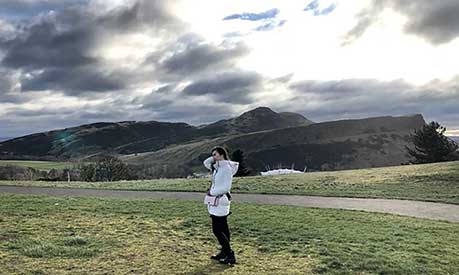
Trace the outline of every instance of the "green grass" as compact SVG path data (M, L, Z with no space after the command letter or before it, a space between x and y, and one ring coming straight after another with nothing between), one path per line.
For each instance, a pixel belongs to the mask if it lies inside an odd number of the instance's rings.
M70 168L75 164L68 162L64 162L42 161L37 161L15 160L0 160L0 165L15 165L25 167L30 167L35 169L40 170L48 171L54 168L55 169L61 169Z
M20 254L30 257L37 258L62 257L66 258L85 257L90 257L95 255L98 251L98 247L92 243L80 237L67 237L63 239L51 240L41 237L35 238L24 238L12 241L8 244L7 248L16 251Z
M459 274L459 224L398 216L355 211L234 203L229 220L232 244L239 264L229 268L213 262L207 258L218 250L217 242L212 234L210 218L204 205L199 202L168 200L123 200L91 198L60 198L41 196L0 195L0 273L9 274L211 274L223 272L227 274Z
M231 192L238 193L298 194L305 195L338 196L351 197L388 198L433 201L459 204L459 162L445 162L443 163L387 167L379 168L325 172L320 172L264 177L260 176L240 178L234 178ZM5 181L0 181L0 185L48 186L53 187L75 187L105 189L150 190L181 191L197 191L201 192L207 189L209 185L209 179L162 179L158 180L130 181L108 182L75 182Z

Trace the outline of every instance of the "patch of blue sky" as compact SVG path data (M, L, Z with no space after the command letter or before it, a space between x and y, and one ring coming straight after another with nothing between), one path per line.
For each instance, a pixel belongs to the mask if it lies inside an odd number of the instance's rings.
M47 13L51 11L56 11L75 6L78 6L88 4L88 0L72 0L52 1L46 0L24 1L7 0L3 0L1 4L0 13L0 17L6 19L27 19L38 15L43 13Z
M233 20L237 19L244 20L255 21L273 18L275 18L279 12L279 9L275 8L274 9L268 10L264 12L258 13L249 13L245 12L240 14L234 14L224 17L223 20Z
M319 7L319 1L317 0L315 0L311 2L306 6L307 7L303 10L306 11L312 10L314 11L318 9Z
M336 8L336 4L334 3L333 3L326 8L322 9L320 9L320 5L318 0L314 0L308 4L304 10L305 11L312 11L314 16L325 16L333 12Z
M329 14L335 10L336 8L336 4L331 4L330 6L324 9L320 10L315 10L314 12L314 16L328 15Z
M269 31L275 29L275 28L283 26L287 21L288 20L281 20L279 21L275 21L269 22L265 24L261 25L254 29L256 31Z

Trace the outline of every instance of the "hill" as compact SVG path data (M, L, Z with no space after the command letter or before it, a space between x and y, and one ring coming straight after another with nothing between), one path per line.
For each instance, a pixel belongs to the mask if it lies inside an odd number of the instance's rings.
M171 146L154 152L122 156L124 160L131 163L167 166L171 168L182 166L202 169L202 160L210 154L209 149L218 144L224 144L231 150L242 149L247 157L248 164L254 171L258 171L279 166L293 167L298 170L334 170L399 165L408 161L409 159L404 146L410 144L409 136L415 129L419 129L425 122L422 115L394 117L390 116L362 119L333 121L243 134L237 134Z
M181 122L137 121L103 122L33 134L8 140L0 143L0 159L52 160L68 160L86 157L103 152L109 152L117 154L126 154L156 151L172 144L177 144L205 138L211 138L223 135L246 133L261 130L282 128L303 125L308 125L313 123L301 115L293 113L277 113L266 107L259 107L234 118L223 120L207 125L202 125L198 127Z
M5 141L13 138L11 137L0 137L0 142Z
M149 174L158 177L184 177L195 171L202 171L202 160L210 154L209 150L216 145L226 145L230 151L242 148L247 158L247 164L255 172L276 168L287 167L302 171L335 170L399 165L408 161L409 157L406 153L405 146L410 145L409 136L415 129L419 129L425 122L421 114L396 117L388 116L360 119L352 119L314 123L298 113L284 112L277 113L266 107L259 107L232 118L221 120L214 123L195 126L180 122L138 121L103 122L33 134L0 142L0 159L53 160L65 161L80 160L89 160L101 153L108 152L117 155L130 164L139 165L149 169Z
M273 129L277 129L312 124L314 123L301 115L296 113L285 112L277 113L266 107L260 107L244 113L237 117L225 120L221 120L217 122L203 126L201 129L209 134L221 135L221 133L233 134L242 133L247 133Z

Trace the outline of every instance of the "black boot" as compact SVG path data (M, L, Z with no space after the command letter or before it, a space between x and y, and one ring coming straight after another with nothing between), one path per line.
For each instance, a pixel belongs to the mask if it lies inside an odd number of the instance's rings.
M224 258L219 260L220 263L225 264L234 264L236 263L236 259L234 253L233 249L232 251L231 249L225 256Z
M214 255L213 255L209 258L215 260L220 261L218 260L223 259L227 256L226 255L222 249L218 254Z

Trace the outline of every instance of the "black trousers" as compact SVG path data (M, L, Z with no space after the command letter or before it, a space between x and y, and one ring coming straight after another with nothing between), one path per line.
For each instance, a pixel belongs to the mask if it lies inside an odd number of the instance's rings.
M221 216L209 215L212 219L212 228L213 232L222 248L222 251L226 253L231 251L230 240L230 233L227 221L227 216Z

